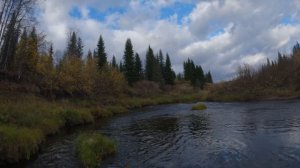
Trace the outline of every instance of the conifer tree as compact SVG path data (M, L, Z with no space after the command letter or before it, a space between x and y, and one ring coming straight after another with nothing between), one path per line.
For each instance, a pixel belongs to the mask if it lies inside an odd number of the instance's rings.
M67 47L66 56L71 57L77 57L78 51L78 49L77 36L75 32L72 32L72 33L69 38L68 46Z
M205 75L205 79L206 83L213 83L212 76L211 77L211 72L210 71Z
M119 71L122 72L124 71L124 69L122 61L120 61L119 66Z
M93 58L93 56L91 50L89 50L88 53L87 58L88 60Z
M143 77L142 63L138 53L136 53L135 56L135 70L136 76L135 74L136 78L136 81L138 81L142 79Z
M83 56L83 43L81 38L79 37L78 36L77 43L77 49L76 47L77 51L76 56L81 59Z
M99 69L103 68L107 63L107 55L105 51L105 47L103 37L102 39L102 35L101 34L97 45L97 51L98 65Z
M123 56L124 62L124 73L129 85L132 86L135 81L135 76L134 59L134 53L132 44L130 39L127 39L125 46L124 57Z
M146 63L145 76L147 80L152 81L154 80L154 76L153 75L154 69L155 59L153 51L151 47L149 45L148 50L146 54Z
M166 56L165 71L165 80L166 84L170 85L174 85L174 79L175 81L174 74L172 68L171 62L168 53Z
M114 57L113 55L111 65L113 68L118 68L118 64L117 66L115 55Z
M36 67L38 60L38 39L35 27L33 27L31 32L29 36L28 45L28 54L25 63L26 70L31 73L35 73L36 69Z

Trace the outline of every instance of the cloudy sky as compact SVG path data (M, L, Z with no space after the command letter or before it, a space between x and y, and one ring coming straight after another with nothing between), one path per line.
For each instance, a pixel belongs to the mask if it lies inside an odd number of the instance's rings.
M205 71L212 70L213 78L217 81L231 78L239 65L246 63L252 65L258 65L265 62L267 58L275 59L277 52L289 53L291 48L300 38L300 0L63 0L45 0L39 3L40 11L38 18L40 30L46 34L49 41L53 41L55 49L64 52L69 31L76 31L84 41L85 51L95 49L100 33L104 38L107 52L110 60L113 54L120 60L123 55L124 45L127 38L131 38L135 50L144 58L147 47L151 45L156 52L160 49L170 54L174 69L178 72L182 71L182 62L188 58L193 59L196 63L201 65Z

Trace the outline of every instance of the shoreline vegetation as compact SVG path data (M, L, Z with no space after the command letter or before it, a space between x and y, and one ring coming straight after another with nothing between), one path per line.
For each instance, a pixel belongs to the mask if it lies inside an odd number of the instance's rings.
M204 91L199 90L195 90L186 83L179 84L167 91L153 91L146 96L136 96L120 95L117 97L106 98L106 101L93 99L67 98L56 100L48 99L42 96L31 93L28 90L21 93L20 90L24 89L24 85L10 83L11 90L7 92L7 88L2 88L0 96L0 151L0 165L3 164L14 163L23 160L27 160L31 158L31 156L38 152L40 146L47 138L47 136L55 134L64 127L71 127L86 124L91 124L95 122L101 122L101 119L113 116L117 114L129 112L130 109L139 108L146 106L155 105L175 103L192 102L205 99L202 95L205 95Z

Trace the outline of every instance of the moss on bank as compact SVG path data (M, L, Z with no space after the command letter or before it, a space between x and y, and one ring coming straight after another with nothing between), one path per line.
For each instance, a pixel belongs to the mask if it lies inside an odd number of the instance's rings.
M101 162L103 158L109 155L116 153L117 150L115 141L111 139L100 134L93 133L93 134L80 134L76 140L76 151L80 160L82 163L84 167L90 168L99 167Z

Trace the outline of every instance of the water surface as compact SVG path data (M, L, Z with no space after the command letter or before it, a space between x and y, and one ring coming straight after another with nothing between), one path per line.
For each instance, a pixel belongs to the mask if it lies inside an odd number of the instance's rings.
M100 128L95 128L98 132L107 135L116 139L118 148L118 153L113 157L106 158L102 167L113 168L119 167L146 168L198 168L225 167L236 168L240 167L253 168L257 167L288 168L300 167L300 101L270 101L268 102L238 103L206 103L209 109L202 111L191 111L192 104L181 104L157 106L141 109L129 114L115 117L111 119ZM78 133L75 133L59 139L43 150L34 161L26 166L39 168L54 167L62 167L69 168L81 167L74 152L74 140Z
M235 103L207 103L208 109L204 111L190 111L192 104L182 104L151 107L140 110L132 114L114 119L101 130L117 140L119 153L114 157L106 160L104 167L164 167L168 168L179 167L187 168L210 167L247 167L251 168L256 167L300 167L300 101L280 101L277 102Z

